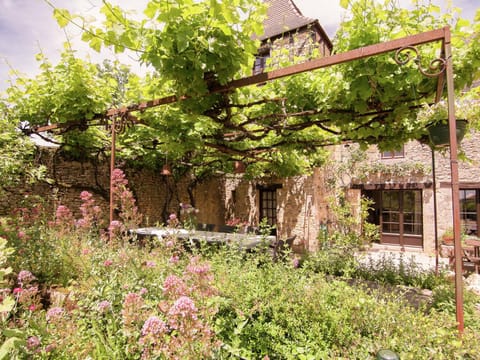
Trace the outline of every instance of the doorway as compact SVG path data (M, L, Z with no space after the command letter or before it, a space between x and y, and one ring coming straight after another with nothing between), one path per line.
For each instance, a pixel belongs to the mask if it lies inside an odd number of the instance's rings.
M405 246L423 247L423 231L422 190L364 190L363 195L373 200L374 203L369 215L368 221L377 225L379 225L381 234L380 241L383 244L387 244Z

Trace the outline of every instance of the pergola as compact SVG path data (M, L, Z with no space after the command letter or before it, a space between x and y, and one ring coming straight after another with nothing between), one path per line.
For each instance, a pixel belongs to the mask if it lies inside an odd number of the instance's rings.
M404 65L411 61L416 63L420 72L424 75L430 77L438 77L435 102L440 101L446 84L448 108L448 116L450 147L450 161L454 240L455 299L456 305L456 317L460 335L464 330L462 267L461 228L459 202L459 183L456 128L453 74L450 27L446 27L430 31L364 47L350 51L308 61L298 64L232 81L226 85L212 87L207 95L218 93L225 93L238 88L262 83L297 74L395 51L395 61L400 65ZM111 131L111 157L110 176L115 166L115 142L116 134L122 131L126 126L135 124L138 120L132 113L150 108L186 100L188 96L177 96L173 95L136 104L126 107L108 109L103 117L110 120L109 127ZM435 42L441 42L440 57L431 61L428 69L422 69L420 65L420 58L416 46ZM32 130L37 133L56 129L67 126L72 123L43 126ZM112 185L110 182L110 221L113 221L113 202ZM437 251L438 249L437 239L435 239Z

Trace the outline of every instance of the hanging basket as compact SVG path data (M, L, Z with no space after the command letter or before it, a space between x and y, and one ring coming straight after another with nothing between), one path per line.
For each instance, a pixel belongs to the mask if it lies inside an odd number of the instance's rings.
M449 128L448 123L444 124L443 122L438 124L430 125L427 129L429 133L429 138L432 145L436 147L447 146L449 145ZM456 133L457 143L460 143L466 133L467 125L467 120L461 119L456 119Z

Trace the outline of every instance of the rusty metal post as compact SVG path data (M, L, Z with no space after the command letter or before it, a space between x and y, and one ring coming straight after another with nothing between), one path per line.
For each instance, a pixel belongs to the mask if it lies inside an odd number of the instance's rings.
M438 232L438 213L437 215L438 210L437 206L436 181L435 157L435 150L433 145L431 145L432 172L432 179L433 191L434 213L434 226L435 248L435 274L438 275L439 269L439 253Z
M109 201L109 227L114 219L114 200L113 187L114 189L113 182L113 173L115 168L116 136L116 117L112 115L111 120L111 145L110 168L110 178Z
M459 191L458 157L457 155L458 147L456 135L455 102L454 88L450 28L445 28L445 39L443 44L445 53L446 61L447 94L448 102L448 114L450 145L451 190L452 194L453 227L454 233L454 256L455 280L456 318L459 332L463 335L464 327L463 294L463 268L462 259L460 214Z

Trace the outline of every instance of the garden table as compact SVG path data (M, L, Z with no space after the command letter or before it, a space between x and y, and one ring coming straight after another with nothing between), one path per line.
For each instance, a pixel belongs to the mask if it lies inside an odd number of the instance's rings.
M190 242L192 244L204 242L208 244L223 244L237 246L242 249L250 250L261 245L266 245L268 246L274 244L276 240L276 236L266 236L250 233L232 233L194 230L161 228L157 227L149 227L145 228L134 229L130 231L141 236L154 236L160 238L165 238L169 236L174 236L179 239Z

